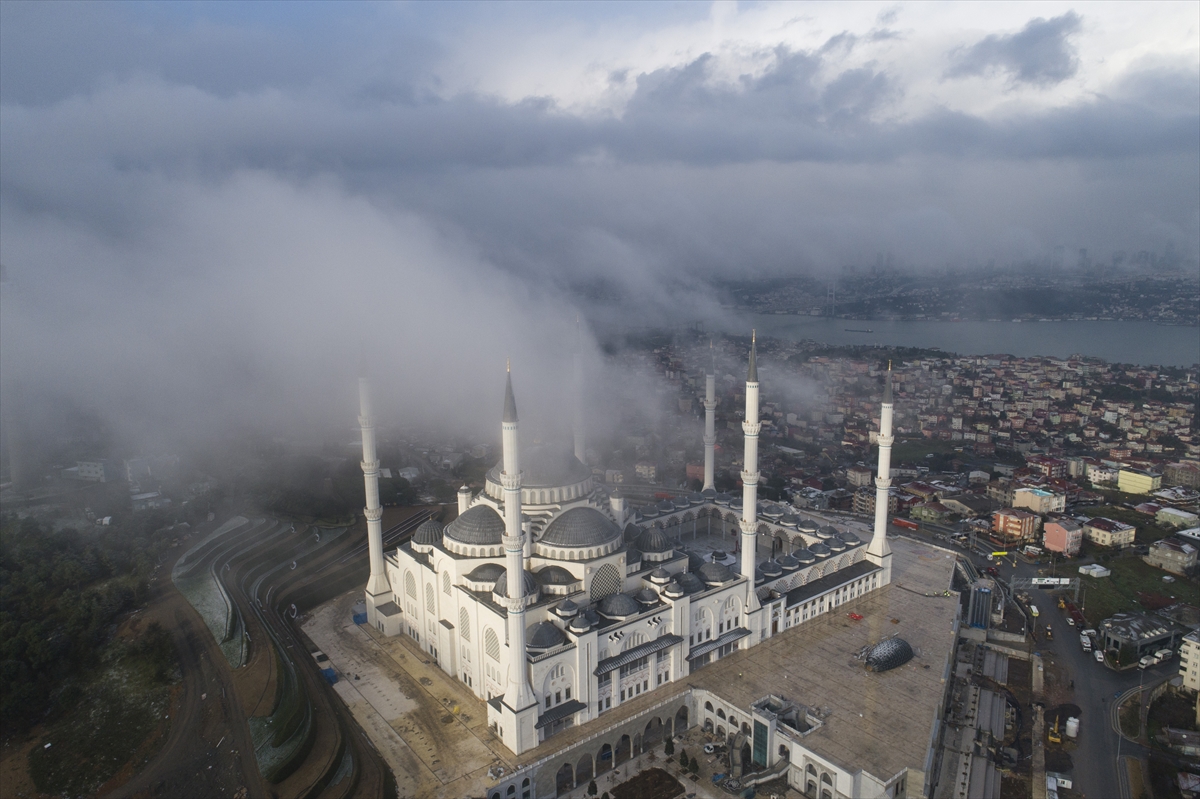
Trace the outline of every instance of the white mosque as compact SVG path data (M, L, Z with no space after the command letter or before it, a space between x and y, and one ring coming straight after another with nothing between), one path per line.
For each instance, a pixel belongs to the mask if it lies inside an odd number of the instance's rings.
M577 365L574 452L547 447L521 448L511 371L508 376L501 424L503 458L487 475L485 489L474 497L465 486L458 493L458 518L446 525L428 520L396 551L383 552L374 429L367 380L360 377L361 424L371 573L366 589L368 622L387 635L408 635L444 670L486 701L489 725L517 756L566 728L593 720L639 695L680 679L737 649L744 649L891 582L891 552L885 536L891 446L892 398L890 372L882 408L875 526L871 542L800 517L785 507L758 503L759 384L753 340L747 377L742 501L714 491L715 376L710 368L706 382L705 489L631 512L620 495L597 484L584 462ZM722 522L736 519L741 530L737 569L688 551L671 531L704 518ZM771 557L756 562L756 537L771 537Z

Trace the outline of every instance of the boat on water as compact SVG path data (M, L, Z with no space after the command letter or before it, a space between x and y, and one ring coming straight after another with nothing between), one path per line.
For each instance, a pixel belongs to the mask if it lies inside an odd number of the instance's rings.
M872 333L875 332L871 329L865 329L845 328L845 332L866 333Z

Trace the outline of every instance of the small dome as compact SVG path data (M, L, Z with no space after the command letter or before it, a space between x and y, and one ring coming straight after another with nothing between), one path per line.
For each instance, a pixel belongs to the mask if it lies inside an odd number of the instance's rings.
M523 597L537 597L539 590L538 585L533 575L528 570L523 570L524 584ZM508 598L508 577L507 570L506 569L497 579L492 593L497 597L504 598Z
M613 542L621 536L621 529L610 519L597 509L584 506L569 509L552 520L537 542L545 546L574 548L599 546Z
M558 586L569 585L580 581L580 579L563 567L556 565L551 565L541 569L535 574L535 578L540 585L556 585Z
M531 650L549 650L566 642L566 637L561 629L549 621L544 621L529 626L526 631L527 648Z
M667 514L673 513L676 509L675 504L670 499L666 499L659 502L657 506L660 513Z
M577 615L579 609L577 604L570 599L566 599L557 605L554 612L559 616L565 618L570 618Z
M637 548L643 552L656 553L662 553L673 549L673 543L663 530L653 527L642 532L636 541Z
M861 542L861 540L854 532L848 531L840 533L840 538L849 546L853 546Z
M420 545L440 545L442 542L444 526L441 523L433 519L429 519L420 525L413 534L412 539L412 543Z
M815 554L807 548L800 548L793 551L792 556L801 564L809 564L815 562L816 558Z
M799 568L800 564L798 559L789 555L782 555L776 561L784 572L793 571Z
M689 504L694 505L702 504L706 498L704 493L694 492L688 494L687 497Z
M496 563L482 563L466 575L466 580L476 583L493 583L497 580L499 576L505 572L505 568Z
M840 537L834 537L825 542L831 551L832 552L840 552L846 550L846 545L844 541L842 541Z
M660 514L656 505L647 505L639 510L639 514L644 518L654 518Z
M812 535L816 534L818 527L816 523L809 519L800 519L797 523L797 528L800 532Z
M775 504L767 504L763 509L763 514L766 518L779 519L783 517L784 513L783 508Z
M768 560L762 564L761 569L763 575L769 579L772 578L781 576L783 571L781 566L773 560Z
M698 576L705 584L714 585L727 582L733 578L733 574L729 568L721 564L709 562L702 565L698 571Z
M703 500L708 501L714 501L719 494L712 488L708 488L700 492Z
M817 534L819 538L826 539L840 535L837 529L829 525L825 525L817 528Z
M705 590L706 586L702 579L695 574L689 572L677 575L676 581L683 591L688 594L694 593Z
M678 496L680 497L675 497L671 500L676 510L683 510L689 508L691 504L690 500L684 496Z
M743 507L743 501L740 499L733 499L729 504L731 510L741 510Z
M571 632L578 633L582 633L587 631L591 628L592 624L589 618L583 615L578 615L569 622L568 628Z
M505 529L505 522L492 506L479 503L466 511L444 528L444 535L454 541L469 546L497 546L501 544Z
M640 603L650 605L657 604L659 600L656 592L648 588L643 588L635 594L634 598Z
M679 581L671 581L664 587L663 592L667 597L677 598L683 596L685 592Z
M717 493L714 498L714 501L719 505L727 506L731 504L733 496L727 493Z
M823 543L818 542L813 544L809 547L809 551L818 557L827 557L831 552L830 548Z
M782 516L779 523L790 527L795 528L799 521L799 517L793 514L787 513Z
M649 576L650 581L659 584L665 584L671 580L671 575L664 569L660 567L653 570Z
M891 638L878 643L868 651L865 659L867 668L875 672L883 672L903 665L914 657L914 653L908 642L900 638Z
M598 606L598 612L604 617L617 619L623 618L641 613L641 607L635 599L626 594L616 593L608 596L601 600Z
M688 560L688 571L694 573L707 561L699 554L689 550L685 550Z

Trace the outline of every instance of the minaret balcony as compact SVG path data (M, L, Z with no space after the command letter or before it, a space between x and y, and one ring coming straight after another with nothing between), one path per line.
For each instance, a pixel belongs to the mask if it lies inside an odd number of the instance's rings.
M889 489L892 482L890 477L881 477L877 476L875 479L875 484L878 489Z
M894 435L883 435L881 434L877 436L877 443L882 447L891 447L894 440Z
M755 472L741 471L741 478L744 485L757 485L761 472Z
M358 418L359 425L363 428L373 428L373 417L360 415Z
M376 508L364 508L364 514L368 522L376 522L381 520L383 510L380 506Z
M751 423L743 420L742 425L744 434L748 436L758 436L762 426L760 422Z
M377 475L380 465L380 461L376 460L370 462L364 461L360 462L362 470L368 476Z
M706 411L714 411L719 403L715 400L711 401L706 400L702 402L702 404Z
M523 479L523 472L517 472L515 475L504 472L500 474L502 487L506 490L517 491L522 487Z
M715 445L717 438L715 435L711 436L705 435L703 438L703 442L705 446L711 446Z

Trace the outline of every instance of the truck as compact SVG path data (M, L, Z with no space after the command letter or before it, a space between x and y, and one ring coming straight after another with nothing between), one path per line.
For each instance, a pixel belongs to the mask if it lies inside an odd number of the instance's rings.
M1169 660L1173 657L1173 651L1169 649L1162 649L1154 653L1156 660L1160 663Z
M897 527L913 530L919 530L919 524L910 520L897 517L892 518L892 524Z
M1143 670L1154 665L1158 662L1154 655L1148 655L1143 657L1139 660L1138 667Z

